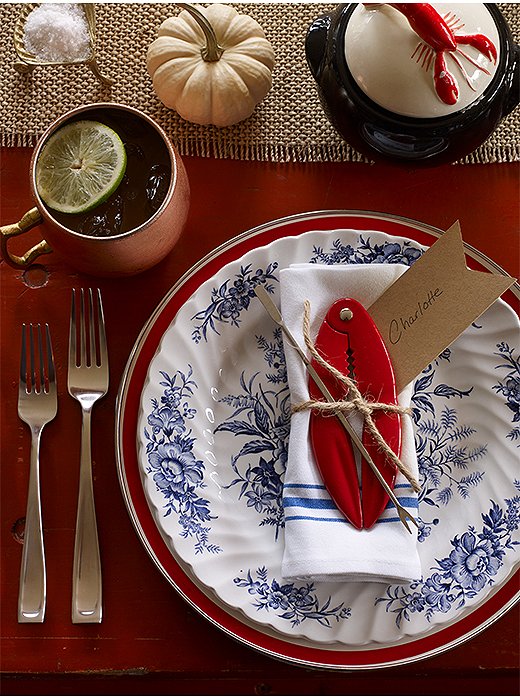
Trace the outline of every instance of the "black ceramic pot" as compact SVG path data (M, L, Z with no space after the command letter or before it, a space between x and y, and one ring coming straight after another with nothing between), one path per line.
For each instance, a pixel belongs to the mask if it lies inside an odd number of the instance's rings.
M387 159L418 165L437 165L458 160L476 149L490 136L501 120L518 105L520 82L520 47L514 43L508 26L499 10L492 4L485 4L496 25L500 41L499 61L493 80L477 100L465 108L446 116L431 118L420 118L404 116L385 109L369 98L357 84L347 65L344 48L345 34L348 23L358 4L341 4L333 13L317 18L309 28L305 45L307 61L318 86L319 95L326 114L340 135L357 150L374 160Z

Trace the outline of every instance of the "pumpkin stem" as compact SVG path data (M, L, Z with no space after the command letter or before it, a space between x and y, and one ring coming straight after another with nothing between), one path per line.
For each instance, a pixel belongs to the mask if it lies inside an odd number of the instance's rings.
M204 61L213 62L219 61L224 51L224 50L218 43L215 32L211 24L205 16L197 9L190 4L182 3L176 3L177 6L187 11L199 25L203 32L206 40L206 46L201 50L201 54Z

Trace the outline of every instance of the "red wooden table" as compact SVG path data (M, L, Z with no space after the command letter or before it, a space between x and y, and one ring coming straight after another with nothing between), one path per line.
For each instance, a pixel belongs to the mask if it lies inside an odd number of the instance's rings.
M449 694L516 694L518 690L519 619L517 607L477 636L452 650L406 666L372 671L337 672L308 669L277 661L237 642L205 620L178 596L149 558L133 529L120 491L114 453L114 412L119 383L135 339L160 300L186 270L219 244L252 227L283 216L313 210L338 209L371 210L406 216L445 230L458 218L466 241L497 262L512 276L519 276L519 169L517 164L454 166L417 170L384 165L344 164L278 164L185 158L192 191L191 213L181 241L165 261L141 276L122 280L93 279L78 273L52 256L45 259L46 275L43 286L30 288L21 273L1 264L1 587L1 665L3 694L136 694L140 695L313 694ZM104 619L101 625L71 625L70 616L72 558L77 493L80 428L79 407L66 391L66 376L70 287L98 285L102 291L110 343L111 386L107 397L96 406L93 421L93 451L95 490L104 576ZM41 481L48 577L47 614L44 624L17 624L16 617L20 557L20 523L25 511L30 441L28 430L16 416L20 325L24 322L48 322L52 330L59 388L59 413L43 435ZM28 183L29 149L12 148L1 153L0 223L10 223L31 207ZM11 246L16 253L39 238L36 230Z

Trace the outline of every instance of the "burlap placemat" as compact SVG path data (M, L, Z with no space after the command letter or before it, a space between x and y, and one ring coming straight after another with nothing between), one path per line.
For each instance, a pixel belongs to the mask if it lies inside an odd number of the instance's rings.
M249 120L229 128L201 127L184 121L174 112L165 108L155 96L146 68L146 49L157 35L158 27L164 19L179 12L173 3L139 3L96 4L97 37L96 52L103 73L114 79L116 83L109 89L103 87L86 66L37 67L31 75L21 75L12 68L16 58L12 40L13 28L22 4L0 4L1 42L0 49L1 143L5 146L32 146L46 127L63 112L86 103L102 101L115 101L137 107L154 117L164 128L182 155L196 155L249 160L297 161L361 161L366 160L339 137L324 115L304 54L304 40L308 26L316 17L333 8L334 4L302 3L286 4L256 3L235 5L240 12L249 14L259 21L274 47L276 59L272 90ZM504 162L520 160L518 111L506 118L485 144L462 162L468 163ZM520 7L511 2L500 6L517 40L520 34Z

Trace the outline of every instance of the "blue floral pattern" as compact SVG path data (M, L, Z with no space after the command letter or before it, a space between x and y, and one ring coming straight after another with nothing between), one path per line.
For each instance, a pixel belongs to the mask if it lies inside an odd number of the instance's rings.
M437 370L443 361L450 362L452 351L448 348L442 352L434 362L426 367L418 378L414 383L413 389L412 408L414 421L417 425L425 415L435 416L435 410L434 405L435 397L442 397L447 399L456 398L462 398L471 394L473 390L473 386L466 389L460 389L441 383L433 386L433 382Z
M484 477L484 473L477 471L468 472L471 466L487 454L487 445L479 444L470 445L465 442L477 432L472 426L459 425L456 409L447 406L434 408L433 397L457 398L461 399L471 394L474 388L460 389L442 383L434 385L434 378L441 359L449 360L452 353L448 349L442 358L438 358L435 364L428 366L414 383L412 399L413 418L416 425L416 446L419 468L423 483L418 500L432 506L447 505L456 491L462 498L468 498L471 489L477 486Z
M236 477L225 488L240 486L238 499L246 498L247 507L254 508L262 517L259 526L274 526L275 540L284 524L284 514L282 504L283 477L287 460L287 448L290 426L290 400L280 329L275 329L271 343L262 336L257 336L257 345L263 352L265 362L273 371L265 375L268 383L274 385L276 389L265 389L256 375L246 380L243 373L240 380L241 393L224 397L219 400L235 409L227 420L219 424L215 431L226 431L238 436L252 438L244 443L238 453L232 456L231 465ZM241 458L257 455L259 459L242 467Z
M318 246L313 246L313 255L309 262L329 265L346 264L364 264L381 263L394 264L398 263L411 266L424 252L407 241L402 244L395 242L385 242L381 244L372 244L370 238L365 239L363 235L359 235L359 244L355 247L349 244L343 244L340 239L334 241L328 253Z
M291 626L295 627L308 620L316 622L324 626L330 627L331 619L336 621L349 618L351 614L351 608L342 603L331 607L331 597L321 604L315 592L315 584L311 582L299 587L293 582L279 583L273 578L270 582L267 567L259 567L254 577L248 569L246 577L235 577L234 582L237 587L245 587L254 600L253 605L259 610L275 611L278 617L291 621Z
M218 333L216 322L230 324L235 326L239 325L241 313L249 308L250 301L254 295L254 287L261 283L269 293L273 293L274 287L268 280L277 281L274 272L279 265L276 261L267 266L265 270L259 269L253 272L250 265L242 266L232 284L230 279L225 280L219 287L212 290L210 306L193 316L191 320L200 321L195 327L192 333L192 339L198 344L202 339L207 340L208 328Z
M503 360L504 364L497 365L494 369L505 369L509 371L503 380L493 387L496 392L504 396L506 405L513 414L512 423L520 423L520 355L514 356L514 348L510 348L507 342L502 342L496 345L498 352L494 353ZM511 440L520 443L520 426L514 426L507 436Z
M478 486L486 474L479 471L468 471L471 466L487 454L487 445L479 444L470 444L466 442L476 431L473 427L459 425L457 410L446 405L442 407L435 405L441 397L448 399L462 399L472 393L473 387L461 389L442 383L433 383L437 370L443 362L451 362L452 349L446 349L434 362L427 367L415 381L411 403L413 419L416 427L415 434L416 449L421 480L421 489L418 496L419 503L439 508L448 504L455 493L464 499L468 498L472 489ZM419 521L418 541L422 542L432 534L432 527L439 525L439 518L433 518L430 522L423 519L425 511L423 507Z
M203 552L217 553L221 551L220 547L209 542L209 534L211 529L208 524L215 517L210 514L209 501L201 496L199 492L205 488L204 479L204 463L197 459L193 451L195 441L187 424L196 417L196 410L189 407L188 400L192 395L197 386L192 377L192 370L190 366L187 373L178 371L170 377L166 372L160 371L164 381L158 382L164 389L160 400L152 399L152 412L146 417L149 428L145 428L146 448L148 463L147 472L152 475L157 490L161 492L165 501L164 517L176 513L180 529L180 536L184 538L195 538L195 551L198 555Z
M520 522L520 496L517 495L510 499L505 499L505 508L492 501L488 512L482 515L482 527L479 531L471 526L463 534L455 536L451 541L452 548L445 558L437 559L437 566L433 567L429 576L406 586L387 586L386 595L376 599L376 605L382 603L386 604L386 611L395 615L395 620L397 627L401 626L403 619L409 622L414 614L422 613L429 622L438 613L444 614L454 607L460 608L485 588L493 585L495 577L502 565L507 549L514 549L520 542L512 539L512 534L518 529Z

